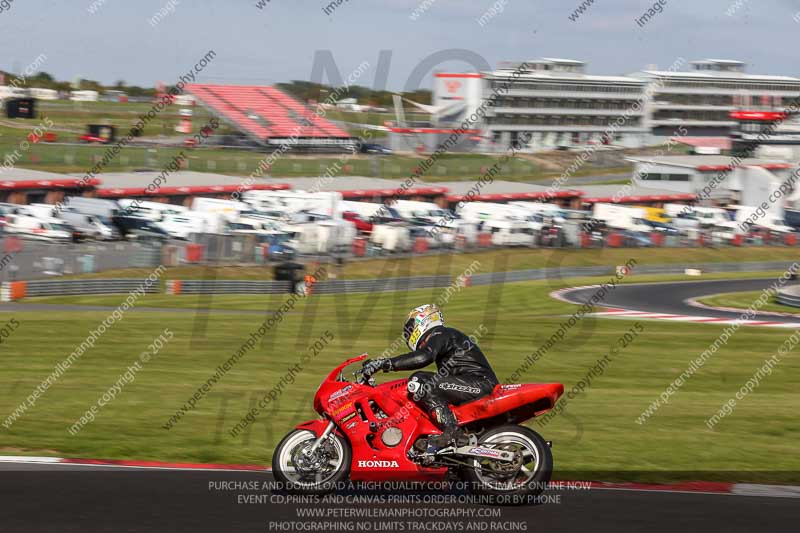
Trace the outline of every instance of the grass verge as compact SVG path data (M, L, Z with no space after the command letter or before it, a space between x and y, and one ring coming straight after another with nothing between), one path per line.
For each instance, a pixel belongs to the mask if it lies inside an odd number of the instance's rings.
M112 327L9 430L0 426L0 453L209 462L267 464L276 442L298 422L315 417L311 407L314 391L325 374L345 357L366 351L377 356L396 339L407 309L441 295L441 289L403 293L315 297L299 304L260 346L248 354L170 431L162 426L258 326L262 317L224 314L130 313ZM562 478L579 471L606 472L605 478L656 481L675 478L773 482L795 481L800 465L796 444L800 431L796 408L800 401L795 378L800 368L797 358L786 358L767 379L712 431L704 425L786 338L788 331L743 327L646 424L636 424L636 417L723 331L721 326L654 322L642 322L643 331L583 392L570 399L568 407L545 426L528 424L554 442L555 465ZM449 324L470 334L482 325L489 331L479 341L502 380L513 373L530 353L542 346L575 307L548 297L549 292L563 286L602 281L598 279L545 281L460 289L443 307ZM14 312L19 327L3 342L4 365L0 369L0 422L107 316L101 312ZM519 379L523 382L562 382L569 391L632 325L632 321L584 317ZM252 404L273 388L315 340L329 330L335 338L246 431L234 439L228 432ZM75 437L66 430L109 388L166 327L175 337Z
M727 307L747 309L752 305L752 303L762 295L762 291L745 291L733 293L724 293L696 299L703 304L715 307ZM800 314L800 308L796 308L778 303L776 299L774 297L759 310L763 311L776 312L790 314Z

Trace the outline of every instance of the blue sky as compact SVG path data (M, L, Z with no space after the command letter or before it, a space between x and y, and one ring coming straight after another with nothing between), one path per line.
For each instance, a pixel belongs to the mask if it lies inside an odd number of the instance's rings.
M582 0L382 0L347 0L328 16L322 10L331 0L272 0L261 10L255 6L258 0L173 0L175 10L153 27L147 22L171 0L15 0L0 15L0 68L19 72L41 52L48 57L42 68L60 79L91 78L108 84L120 79L150 87L159 79L172 83L211 48L218 56L202 75L201 81L223 83L266 83L309 78L315 50L330 50L344 76L364 61L376 66L379 49L392 50L388 87L402 90L412 70L427 56L445 49L467 49L494 65L500 60L519 60L547 56L587 60L591 74L622 74L654 64L666 69L678 56L693 59L712 57L744 60L753 73L800 75L800 60L796 52L800 25L792 19L800 9L800 0L667 0L662 12L641 28L634 22L654 1L624 0L596 0L574 23L568 17ZM481 26L476 21L495 3L504 4L503 11ZM472 70L463 62L440 63L438 70ZM415 22L410 17L414 9L430 4ZM373 73L367 72L361 79L361 85L372 85ZM93 15L87 10L94 1L98 7ZM732 15L725 13L738 4Z

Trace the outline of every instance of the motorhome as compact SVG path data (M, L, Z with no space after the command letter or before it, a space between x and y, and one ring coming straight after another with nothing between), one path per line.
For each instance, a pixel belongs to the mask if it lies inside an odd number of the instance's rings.
M73 205L67 205L58 210L51 204L34 203L34 204L16 206L13 212L43 219L57 218L63 220L79 232L82 237L108 240L121 236L110 220L99 215L86 214L79 212Z
M707 207L695 206L693 210L694 215L697 219L701 227L709 227L721 224L722 223L731 221L731 218L725 209L714 207Z
M223 233L226 228L227 222L223 215L216 213L188 211L184 213L166 215L157 225L171 236L180 239L188 239L192 234L207 233Z
M279 210L289 214L301 212L307 212L329 218L336 219L341 217L341 211L339 205L342 199L341 193L329 191L319 192L311 192L299 190L281 191L250 190L243 193L242 200L257 211L270 211Z
M787 225L784 220L773 211L768 210L764 211L754 207L738 205L727 206L733 212L737 233L747 234L752 228L760 228L777 233L790 233L794 231L793 227Z
M185 213L188 209L183 206L159 202L143 201L131 199L122 199L118 201L123 215L144 218L156 222L162 221L168 215Z
M390 252L400 252L409 250L411 246L410 230L405 224L397 222L392 222L384 224L378 224L374 226L370 238L370 242L381 247L384 250Z
M560 206L555 204L542 202L522 201L514 201L507 204L509 205L523 208L532 213L536 213L544 216L553 218L556 223L563 223L567 217L566 210Z
M357 233L355 224L349 221L343 220L325 220L316 224L317 230L317 253L339 252L350 250Z
M452 219L454 215L448 210L441 208L436 204L431 202L427 202L403 200L398 200L391 205L403 218L410 219L422 219L436 223L444 219Z
M289 239L284 243L294 249L299 254L318 254L349 250L356 235L356 228L351 222L344 220L323 220L315 223L307 223L287 224L283 225L282 230L289 234Z
M193 200L191 207L192 211L196 211L221 214L230 222L235 222L240 216L242 212L250 210L250 206L246 203L237 201L211 198L206 198L198 197Z
M61 219L37 217L24 214L13 214L6 217L5 233L18 235L27 239L48 241L51 242L66 242L73 239L73 229Z
M596 220L602 221L607 227L617 229L639 232L644 232L649 233L652 229L642 221L645 215L644 211L640 208L621 206L621 205L605 203L596 203L593 207L592 217Z
M365 221L374 222L380 220L394 219L398 220L402 218L393 205L387 205L380 203L376 203L352 201L341 201L339 205L342 212L351 212L356 214Z
M478 223L490 220L525 220L530 217L529 210L521 207L508 204L503 204L487 202L468 202L460 207L458 214L461 218L469 222Z
M491 234L491 240L493 245L500 246L533 246L535 243L535 235L529 224L520 221L512 220L488 220L483 223L482 230Z
M486 231L488 221L511 221L520 223L527 228L532 236L536 233L540 233L550 225L549 221L545 220L541 214L535 213L528 207L516 205L485 202L468 202L461 207L458 214L463 222L476 224L478 231Z
M56 218L57 214L53 205L49 204L28 204L26 205L16 205L11 208L11 213L16 214L25 215L37 218Z
M232 221L227 221L227 228L231 233L242 234L251 234L255 235L271 233L279 229L279 224L272 219L260 217L252 217L245 214ZM219 213L214 213L219 216L224 216Z
M664 210L667 215L673 219L680 217L685 219L692 218L696 219L699 227L709 227L732 220L725 209L715 207L693 206L669 203L664 205Z

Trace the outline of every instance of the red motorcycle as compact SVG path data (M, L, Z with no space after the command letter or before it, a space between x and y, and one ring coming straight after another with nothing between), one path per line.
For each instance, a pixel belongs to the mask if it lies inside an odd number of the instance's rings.
M538 495L549 481L553 466L550 444L534 431L518 424L551 410L564 390L560 383L538 384L498 385L490 395L453 408L460 425L470 438L466 446L449 446L434 453L427 453L428 437L442 433L429 416L412 401L406 387L408 379L399 379L378 385L360 369L353 373L356 381L347 382L343 368L366 359L365 354L348 360L336 367L321 384L314 398L314 408L323 418L300 424L279 443L274 453L272 465L275 478L291 490L298 492L322 493L334 490L338 484L347 481L428 481L443 480L451 473L457 474L479 492L515 496Z

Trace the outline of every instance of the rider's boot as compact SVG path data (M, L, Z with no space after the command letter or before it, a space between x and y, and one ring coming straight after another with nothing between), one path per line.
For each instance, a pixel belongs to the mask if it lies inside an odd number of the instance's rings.
M442 434L433 436L428 439L428 447L425 453L434 454L449 446L465 446L469 444L469 438L459 426L454 414L447 405L435 407L431 413L439 426L442 428Z

